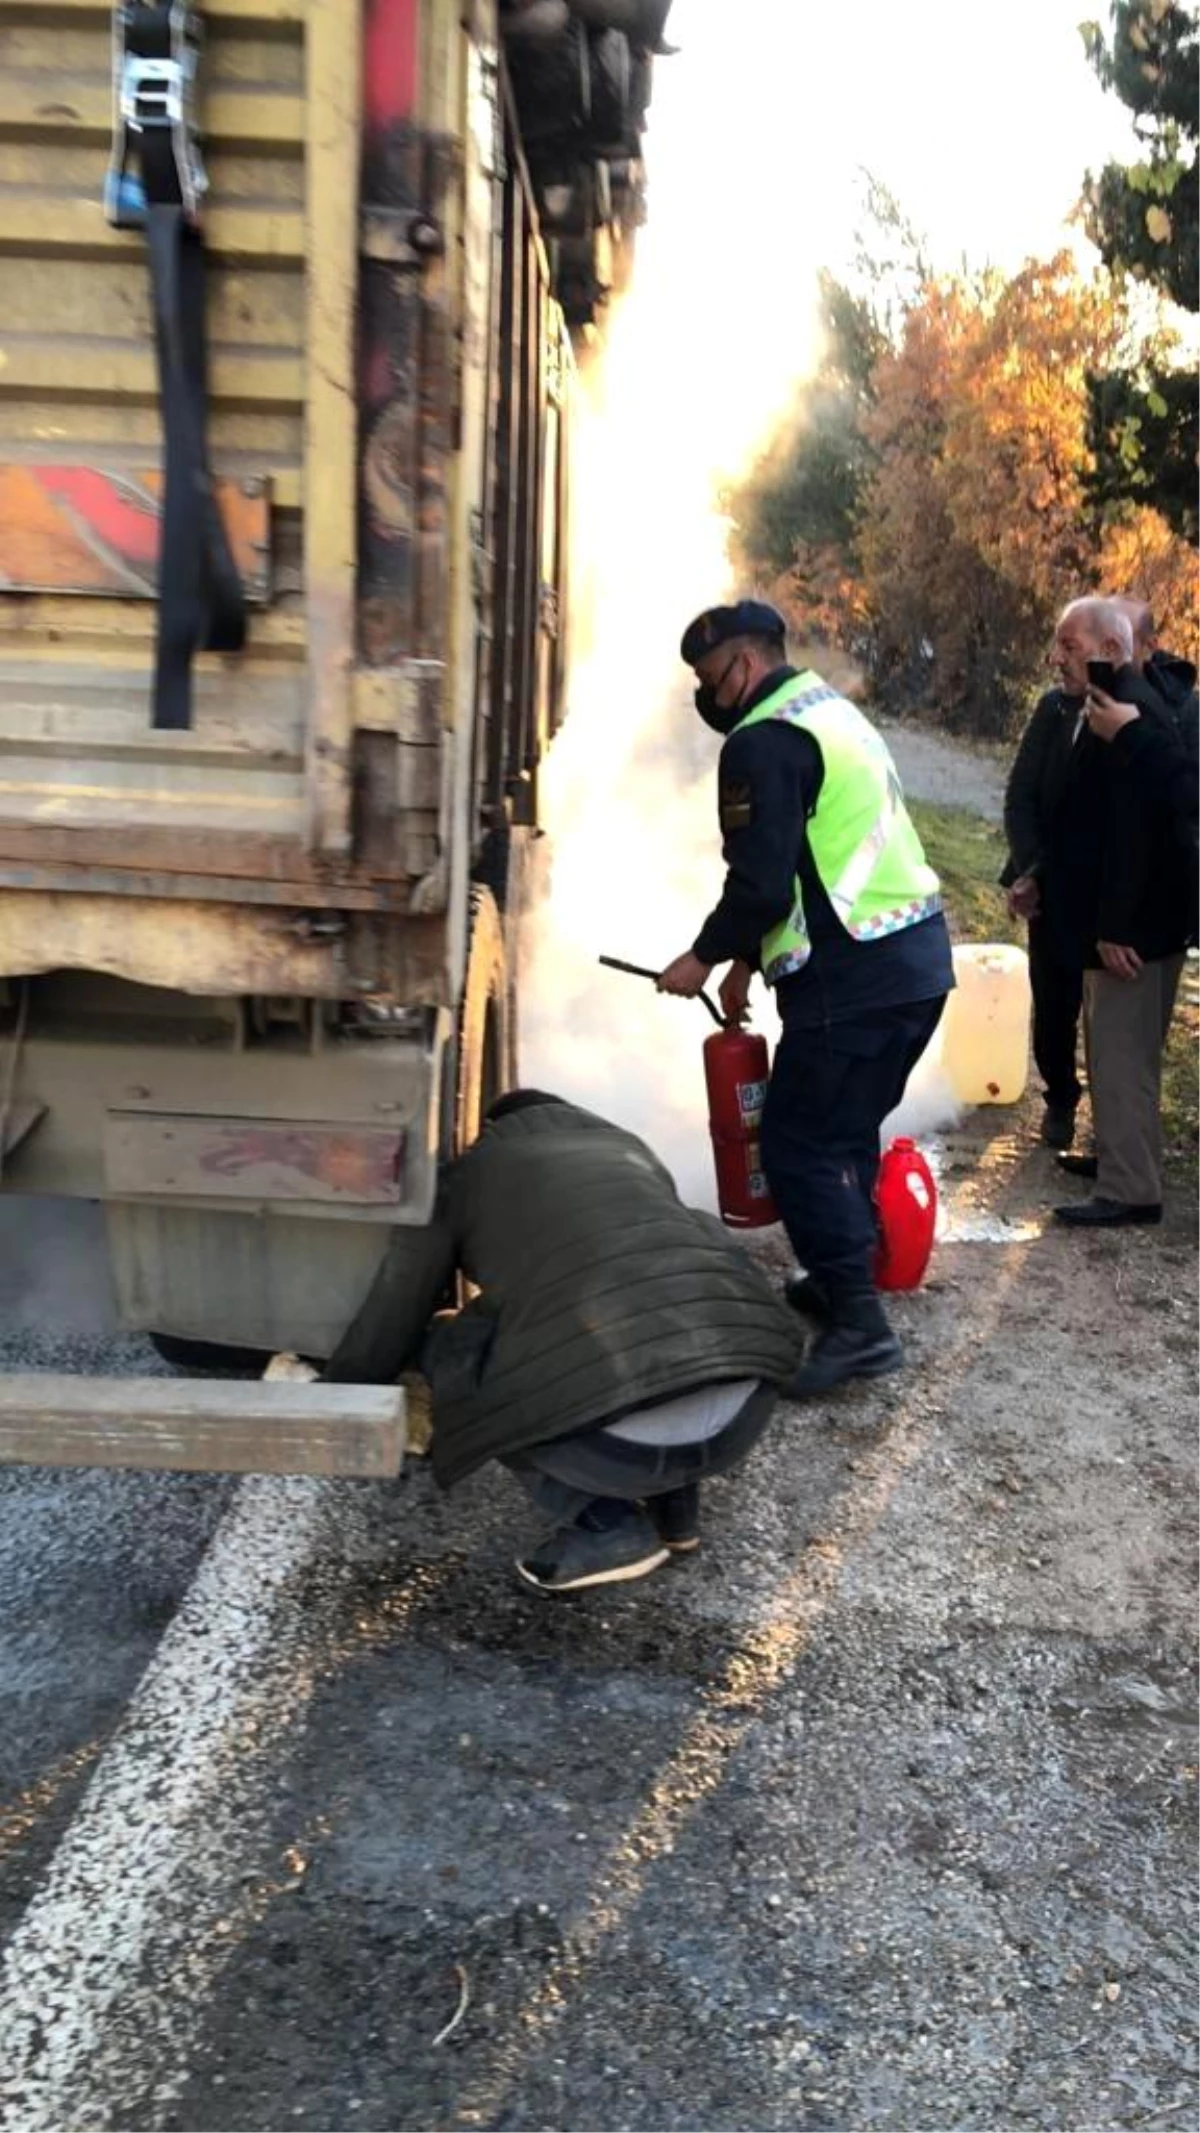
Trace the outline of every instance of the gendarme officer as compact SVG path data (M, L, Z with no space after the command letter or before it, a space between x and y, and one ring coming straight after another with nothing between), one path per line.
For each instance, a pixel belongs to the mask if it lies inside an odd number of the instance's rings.
M817 1340L790 1391L797 1397L825 1392L848 1378L878 1376L897 1367L902 1354L872 1281L877 1235L873 1198L880 1156L880 1129L937 1026L954 973L937 877L927 864L886 744L859 711L811 670L798 671L786 662L784 619L768 604L746 600L700 614L683 635L681 657L697 673L696 710L724 738L719 771L720 817L727 874L721 898L690 949L660 974L659 989L689 997L699 991L716 965L731 965L719 991L725 1015L742 1019L755 969L776 992L782 1026L763 1118L762 1157L771 1190L807 1281L794 1285L792 1299L823 1322Z

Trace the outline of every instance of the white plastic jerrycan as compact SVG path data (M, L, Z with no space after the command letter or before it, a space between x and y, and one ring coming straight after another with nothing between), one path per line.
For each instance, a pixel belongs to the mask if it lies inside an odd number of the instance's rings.
M956 988L948 998L941 1031L943 1064L955 1096L963 1105L1014 1104L1024 1095L1028 1072L1031 1010L1031 992L1026 951L1006 944L959 944L953 948Z

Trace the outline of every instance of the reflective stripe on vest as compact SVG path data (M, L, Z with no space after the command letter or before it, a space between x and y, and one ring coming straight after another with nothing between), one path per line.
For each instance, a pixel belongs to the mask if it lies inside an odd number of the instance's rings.
M854 940L867 942L908 928L942 909L937 875L929 868L903 798L899 780L886 744L857 708L813 672L789 679L734 730L778 718L811 733L821 750L825 776L807 833L815 867L837 918ZM763 939L761 954L763 976L772 984L804 967L812 953L799 879L792 912ZM846 850L847 836L868 811L869 825Z

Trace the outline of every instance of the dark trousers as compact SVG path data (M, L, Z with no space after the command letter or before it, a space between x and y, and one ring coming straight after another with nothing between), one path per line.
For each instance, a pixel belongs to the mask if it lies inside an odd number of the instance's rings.
M874 1195L880 1163L880 1124L900 1101L910 1074L932 1038L944 1006L944 997L878 1011L869 1017L812 1028L784 1026L774 1062L764 1111L761 1146L765 1174L799 1264L827 1287L834 1303L873 1295L877 1224Z
M669 1493L730 1470L744 1459L765 1431L778 1398L774 1386L759 1385L723 1430L699 1443L654 1447L615 1437L602 1428L588 1429L501 1461L520 1481L537 1505L559 1524L568 1524L597 1503L630 1504Z
M1044 920L1035 918L1028 922L1028 948L1033 1010L1032 1042L1034 1058L1044 1086L1046 1102L1055 1108L1074 1110L1082 1093L1076 1065L1078 1032L1083 1000L1083 970L1065 966L1054 956Z

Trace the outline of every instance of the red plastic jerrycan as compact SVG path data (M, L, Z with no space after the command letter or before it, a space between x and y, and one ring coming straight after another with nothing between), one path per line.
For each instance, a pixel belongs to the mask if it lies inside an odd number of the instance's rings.
M732 1028L711 1034L703 1048L710 1127L717 1181L718 1201L722 1220L733 1229L766 1226L779 1220L762 1168L760 1149L761 1122L770 1068L767 1041L760 1035Z
M880 1238L875 1267L875 1283L880 1290L912 1290L921 1283L933 1249L937 1210L937 1187L928 1163L911 1138L896 1137L882 1156L876 1191Z

